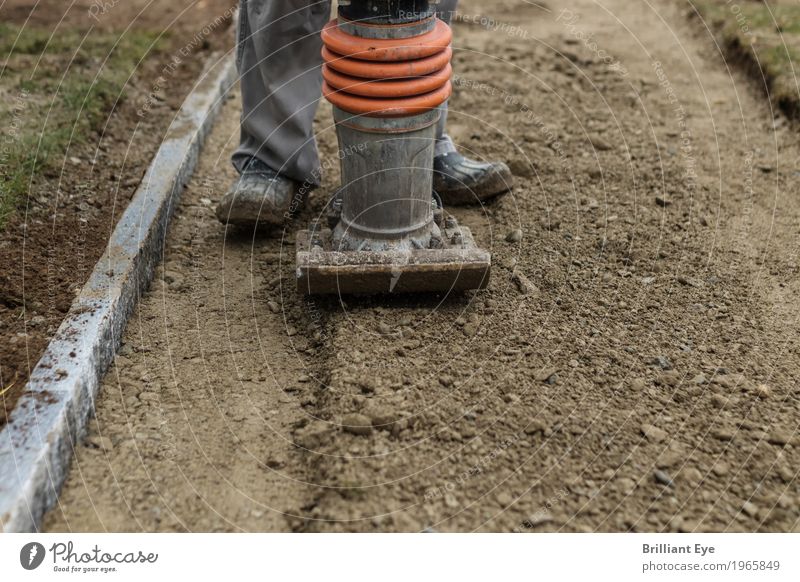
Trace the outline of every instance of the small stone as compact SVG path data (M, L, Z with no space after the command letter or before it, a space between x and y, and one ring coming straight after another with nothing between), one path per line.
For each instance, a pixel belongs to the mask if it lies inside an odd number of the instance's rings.
M661 469L656 469L653 474L654 477L657 482L668 487L674 487L674 482L670 475Z
M677 276L677 280L681 285L693 287L698 287L702 284L700 282L692 278L684 276Z
M669 206L672 202L661 196L655 196L655 201L658 206L665 207Z
M684 519L681 515L677 515L672 518L669 523L670 530L673 532L685 532L684 525Z
M505 508L509 507L513 502L513 497L506 492L502 492L497 495L497 500L500 505Z
M753 518L757 518L759 513L758 507L753 503L747 500L742 506L742 512L749 516Z
M672 364L666 356L660 355L654 357L650 359L647 363L653 366L659 367L663 370L672 370L673 368Z
M645 379L641 378L636 378L632 380L630 385L632 390L639 392L643 391L646 387Z
M741 374L733 374L727 375L719 375L713 378L712 383L719 385L730 390L741 390L746 391L750 388L754 388L751 382Z
M381 430L392 431L398 419L397 414L392 410L385 407L378 407L368 412L368 418L369 416L372 426L377 430Z
M515 284L519 292L524 295L532 295L537 294L539 290L534 283L518 270L514 270L512 274L512 280Z
M278 303L271 300L267 302L267 305L271 312L276 314L280 312L280 307Z
M649 424L643 424L640 429L642 434L649 440L656 442L661 442L667 438L668 434L667 432L653 425Z
M685 459L685 454L682 450L667 449L660 454L656 461L656 467L660 469L664 469L681 464Z
M787 484L792 482L795 478L794 472L784 465L780 465L782 466L778 466L776 470L781 479Z
M558 371L558 367L548 367L541 370L537 373L535 377L536 381L550 384L554 383L554 378Z
M658 383L663 386L674 387L679 385L681 380L680 374L672 369L661 374L658 378Z
M636 483L632 478L623 477L618 480L617 483L619 490L623 492L626 495L631 495L634 491L636 487Z
M792 436L788 431L781 429L774 429L769 435L767 440L771 444L781 446L785 446L791 442Z
M529 435L533 435L539 433L544 433L547 427L547 425L542 421L537 419L530 422L526 428L525 426L524 432Z
M768 385L764 384L758 384L755 391L757 396L760 398L765 399L769 398L771 395L771 389Z
M477 323L473 322L469 322L464 325L462 329L463 332L466 337L474 337L477 333L479 327Z
M265 463L268 468L274 469L278 469L282 468L285 464L285 458L280 454L276 454L267 458Z
M374 379L370 378L362 378L358 383L359 388L363 394L371 394L375 393L378 385Z
M506 242L515 243L521 241L523 237L522 229L515 229L508 232L505 238Z
M45 323L46 321L45 317L40 315L38 315L31 318L28 323L31 327L37 327Z
M313 450L318 448L329 441L333 432L333 428L329 423L318 420L311 423L299 431L294 436L294 441L296 445L306 449Z
M612 145L600 136L590 136L589 140L592 146L599 151L608 151L614 148Z
M384 322L380 322L378 325L378 331L383 335L388 335L392 333L392 328Z
M733 440L734 436L734 431L728 428L720 428L714 432L713 436L717 439L723 441L729 441Z
M343 418L341 423L344 431L356 435L363 436L367 436L371 434L373 429L371 419L364 415L356 413L352 413L347 415Z
M707 381L706 377L702 374L698 374L692 379L692 383L699 385L702 385L707 383Z
M459 506L458 502L454 496L450 493L446 493L444 496L445 505L451 508L455 508Z
M286 331L287 336L290 337L294 336L298 333L296 328L292 326L287 326Z
M452 387L454 383L454 380L452 376L445 374L443 374L439 376L438 380L441 385L446 388Z
M687 467L681 471L682 477L689 483L696 486L702 481L703 475L700 470L695 467Z
M729 466L724 461L719 461L713 466L712 471L716 476L722 477L726 476L729 472Z
M711 397L711 402L714 407L719 409L723 409L729 406L729 399L721 394L713 394Z

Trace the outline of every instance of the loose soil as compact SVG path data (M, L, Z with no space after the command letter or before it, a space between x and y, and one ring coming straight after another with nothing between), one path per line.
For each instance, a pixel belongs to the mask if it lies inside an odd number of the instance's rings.
M0 427L21 393L29 375L100 256L120 214L135 191L168 126L213 51L229 50L233 43L230 10L234 0L93 2L83 0L70 5L52 0L36 2L9 0L0 5L0 23L21 26L24 33L31 28L58 36L68 32L82 35L149 33L162 38L158 46L137 68L126 89L127 97L95 122L100 129L81 143L76 136L68 150L54 152L55 167L35 176L18 208L0 231L0 403ZM7 80L15 71L0 66L0 95L9 102L20 93ZM69 50L60 66L51 52L41 62L57 71L76 66ZM107 54L98 54L79 66L99 71ZM166 69L184 46L189 51L178 66ZM18 115L27 116L33 109L20 106ZM41 55L31 54L30 67L36 65ZM45 127L44 120L27 120L36 126ZM15 121L3 118L7 128ZM51 122L46 131L58 130Z
M300 299L293 290L293 228L274 238L261 233L227 231L214 220L213 208L234 176L227 159L238 137L238 95L228 102L172 224L159 277L137 308L115 366L105 379L88 439L79 449L58 506L45 517L47 531L799 531L799 520L798 259L800 152L796 130L773 112L756 88L727 64L709 34L686 20L684 7L665 0L650 2L571 0L561 6L491 0L464 2L455 25L455 87L448 126L461 151L480 158L509 160L518 180L513 193L484 207L453 210L494 255L494 273L488 290L450 297ZM300 222L314 218L337 185L336 140L327 103L317 117L321 154L332 166ZM497 26L480 25L489 15Z

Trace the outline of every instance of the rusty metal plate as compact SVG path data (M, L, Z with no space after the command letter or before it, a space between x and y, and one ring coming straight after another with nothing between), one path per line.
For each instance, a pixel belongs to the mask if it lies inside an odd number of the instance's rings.
M314 233L314 245L310 230L299 231L297 235L296 273L298 293L306 295L325 294L398 294L403 293L460 291L485 288L488 284L491 267L491 254L477 247L468 228L458 227L461 238L456 245L446 241L440 249L419 249L408 251L340 251L331 249L330 230Z

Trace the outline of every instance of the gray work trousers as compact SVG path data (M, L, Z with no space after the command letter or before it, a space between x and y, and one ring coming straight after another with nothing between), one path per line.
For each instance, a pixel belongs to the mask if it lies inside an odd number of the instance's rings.
M240 0L239 23L237 33L237 65L241 81L242 105L240 145L232 157L233 164L240 172L251 157L256 157L273 169L299 182L318 185L321 177L320 163L313 133L313 121L321 94L321 67L322 63L320 31L331 15L331 0ZM447 109L444 104L437 134L437 154L453 150L454 146L444 131ZM440 18L449 23L458 0L442 0L438 6Z

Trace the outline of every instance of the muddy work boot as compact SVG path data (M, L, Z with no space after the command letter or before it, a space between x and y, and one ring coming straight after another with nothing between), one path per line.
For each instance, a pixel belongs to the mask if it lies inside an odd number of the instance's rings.
M216 216L221 223L242 226L280 226L286 223L291 216L302 208L304 198L298 191L297 183L279 174L259 160L253 158L216 208Z
M433 171L433 189L438 194L445 205L462 205L477 204L488 200L511 189L513 185L513 177L507 165L501 162L484 163L469 159L454 151L435 156Z

